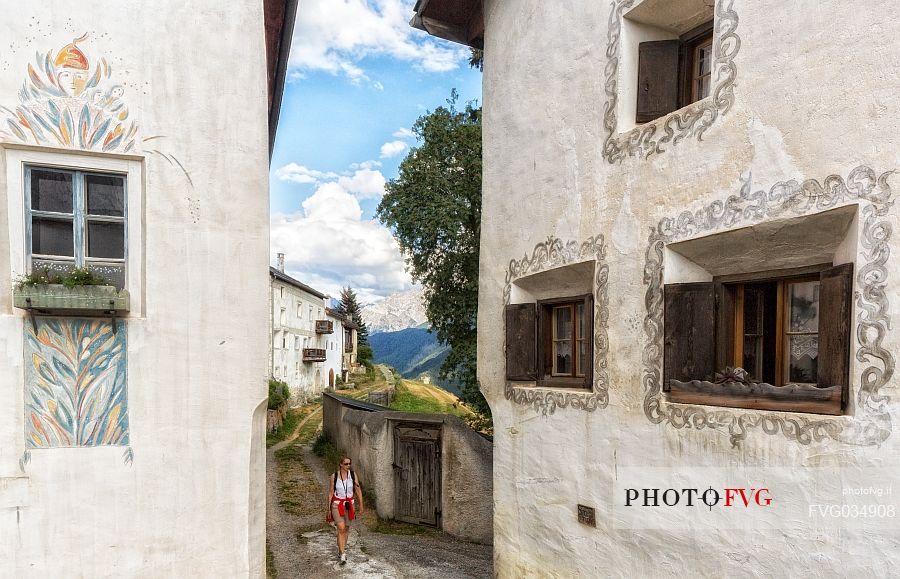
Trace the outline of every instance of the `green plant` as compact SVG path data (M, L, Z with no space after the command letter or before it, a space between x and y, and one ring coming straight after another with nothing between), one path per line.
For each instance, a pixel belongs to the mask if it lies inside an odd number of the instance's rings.
M270 378L269 383L268 410L277 410L287 403L290 397L290 393L288 385L282 381Z
M79 286L100 285L108 285L108 281L87 268L75 268L63 276L52 274L47 268L40 270L35 270L28 274L20 276L15 280L15 285L16 289L21 290L26 287L32 287L40 285L60 284L69 289Z
M326 452L327 445L331 444L329 439L327 435L323 430L318 435L313 442L312 447L312 452L317 456L321 458L325 456Z

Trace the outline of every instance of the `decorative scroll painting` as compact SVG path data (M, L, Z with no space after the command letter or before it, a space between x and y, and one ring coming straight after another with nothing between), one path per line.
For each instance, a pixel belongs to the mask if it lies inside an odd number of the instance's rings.
M686 139L693 138L701 141L704 134L720 116L728 112L734 103L734 89L737 72L735 61L742 41L736 32L739 20L738 15L733 8L734 0L717 0L715 5L713 59L713 88L711 97L691 104L680 111L663 116L660 120L641 125L625 133L618 133L619 63L622 49L621 44L622 21L626 12L636 4L636 0L613 0L609 22L606 56L607 62L605 69L605 91L607 99L604 109L604 127L607 134L603 149L603 157L610 163L618 163L629 157L647 158L655 154L660 154Z
M30 320L25 320L25 426L26 448L84 447L129 444L126 380L126 329L123 320L58 318L36 318L36 325Z
M646 316L644 326L647 342L643 355L644 414L652 423L668 425L676 429L710 429L727 433L733 446L737 446L751 431L782 436L803 445L828 439L859 446L880 445L892 434L892 424L888 410L892 402L888 385L895 369L894 355L882 344L891 327L888 286L890 247L893 225L890 213L894 202L888 179L893 172L878 173L867 166L858 166L845 177L830 174L824 180L786 181L777 183L768 190L753 190L748 176L739 192L694 211L686 211L675 217L664 218L651 230L644 269ZM824 211L852 203L859 203L860 242L862 249L858 258L855 277L856 339L858 346L854 354L859 370L855 412L853 416L827 417L794 413L745 412L729 409L712 409L696 405L666 403L662 391L664 307L663 291L664 249L666 244L733 228L744 227L768 219L798 216Z
M34 62L28 65L25 83L18 93L19 105L14 109L0 106L0 139L40 145L69 147L106 152L129 152L135 148L138 125L129 119L129 111L123 99L125 88L112 82L112 67L104 57L92 61L78 45L88 39L86 34L55 51L37 54Z
M580 243L573 241L566 242L552 235L545 241L536 245L530 257L526 254L519 260L511 260L506 275L506 281L503 292L503 304L509 305L513 283L521 277L574 263L593 260L595 264L593 280L594 306L594 356L594 382L592 392L563 392L528 386L517 386L506 380L505 397L515 403L531 407L545 415L554 413L556 409L569 407L590 412L607 407L609 402L608 352L609 348L608 328L609 312L608 283L609 267L606 261L606 247L603 234L599 234Z

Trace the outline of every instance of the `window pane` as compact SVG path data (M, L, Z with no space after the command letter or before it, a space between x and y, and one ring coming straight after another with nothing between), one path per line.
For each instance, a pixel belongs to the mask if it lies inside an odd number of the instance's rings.
M818 332L819 281L810 281L812 282L795 283L789 284L790 332Z
M35 217L32 221L32 253L45 255L74 256L74 245L73 222L69 220L48 219Z
M588 342L585 340L581 340L579 343L579 368L578 375L585 375L589 372L588 361L588 353L587 346Z
M66 213L73 214L73 197L72 174L63 172L40 169L31 169L31 207L34 210Z
M764 303L764 297L762 291L758 289L750 287L745 287L744 294L744 333L750 335L758 335L762 334L763 325L762 322Z
M572 374L572 344L568 341L562 342L554 342L554 355L555 365L554 374Z
M697 91L698 95L698 100L706 98L710 95L710 76L704 76L697 79L698 85Z
M584 304L580 302L576 307L576 319L577 329L576 338L584 338L585 331L585 327Z
M91 262L87 264L89 269L101 277L110 285L123 289L125 285L125 269L124 265L118 264L100 264Z
M792 335L789 339L790 364L788 381L794 383L816 383L817 377L818 336Z
M712 45L710 44L698 48L698 67L699 75L697 76L709 75L711 71L712 53Z
M124 216L124 179L120 177L99 175L85 175L85 182L87 197L87 213L92 215L115 216Z
M53 261L49 260L33 259L31 268L32 272L42 272L46 271L52 277L59 277L64 276L71 272L75 267L75 261Z
M572 311L569 306L556 308L554 309L555 325L556 328L555 339L571 339L572 335Z
M100 258L124 258L124 223L88 222L87 239L87 253L88 257Z
M750 377L756 380L762 380L762 339L757 336L745 336L743 350L743 367L750 375Z

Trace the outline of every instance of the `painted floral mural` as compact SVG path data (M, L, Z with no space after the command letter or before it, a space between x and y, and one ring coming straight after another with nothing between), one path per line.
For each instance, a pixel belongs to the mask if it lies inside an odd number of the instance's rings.
M114 445L129 445L126 381L126 334L124 321L116 320L115 332L110 319L37 318L37 327L30 321L25 321L25 421L26 447L31 448Z
M35 63L28 65L27 78L19 93L19 104L14 110L0 105L0 139L40 145L72 147L89 150L127 152L135 148L138 125L129 119L129 111L123 99L124 91L122 86L111 82L112 68L104 57L92 62L78 45L87 39L86 33L58 50L36 55Z

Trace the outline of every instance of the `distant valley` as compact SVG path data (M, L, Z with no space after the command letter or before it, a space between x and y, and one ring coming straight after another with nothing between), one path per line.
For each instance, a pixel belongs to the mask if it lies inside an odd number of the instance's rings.
M404 378L421 379L427 376L430 382L458 395L460 391L451 384L438 379L439 369L449 353L449 347L441 345L434 334L429 333L421 289L393 295L378 303L362 308L361 313L370 332L369 342L373 350L374 361L394 367Z

